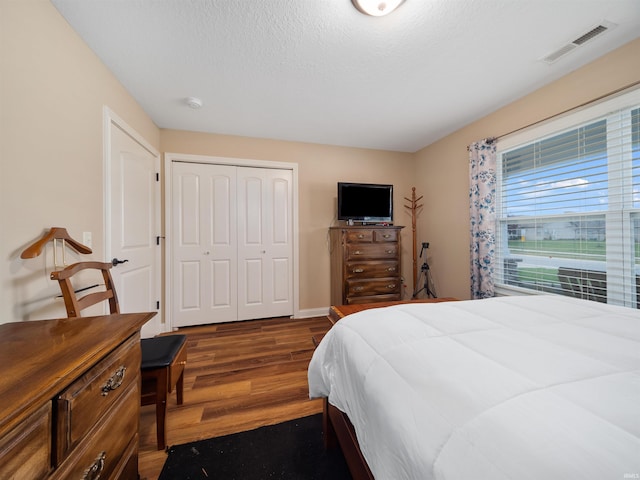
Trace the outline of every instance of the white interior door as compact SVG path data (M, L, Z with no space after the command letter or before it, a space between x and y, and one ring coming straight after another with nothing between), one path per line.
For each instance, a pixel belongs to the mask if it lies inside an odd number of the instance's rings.
M238 168L238 196L238 320L291 315L293 311L292 260L292 174L291 170L282 170L259 168Z
M292 171L283 170L173 161L171 165L171 217L172 323L174 327L291 315L293 310Z
M232 321L237 319L237 262L236 227L236 168L232 166L174 162L172 172L173 205L172 209L173 279L173 326L178 327L192 325Z
M116 259L123 262L116 265L111 270L116 288L121 312L161 311L160 292L161 279L160 275L159 218L160 193L159 172L159 155L153 151L139 138L134 138L135 132L125 132L122 128L128 128L109 119L109 152L107 158L107 175L108 179L107 200L109 211L106 220L106 246L107 262ZM142 327L142 337L154 336L163 330L162 316L159 314Z

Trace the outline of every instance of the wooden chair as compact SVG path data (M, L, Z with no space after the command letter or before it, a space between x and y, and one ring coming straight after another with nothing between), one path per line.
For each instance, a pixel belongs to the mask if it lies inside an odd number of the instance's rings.
M168 395L176 388L177 404L183 404L184 369L187 361L186 342L186 335L166 335L141 340L141 350L142 354L141 365L141 405L156 404L157 442L158 451L166 447L166 407ZM97 303L108 300L110 313L119 313L119 305L110 270L112 264L92 261L76 263L65 268L51 273L51 279L58 281L61 289L68 317L80 317L81 311ZM82 271L88 270L100 271L104 284L103 290L86 294L79 298L77 293L99 285L78 290L74 288L71 281L72 277Z

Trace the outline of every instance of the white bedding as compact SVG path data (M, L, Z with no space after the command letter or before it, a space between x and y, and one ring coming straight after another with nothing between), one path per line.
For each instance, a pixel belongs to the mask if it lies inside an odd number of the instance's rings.
M560 296L520 296L471 301L405 305L367 310L345 317L328 332L314 353L308 373L311 398L328 396L329 402L350 416L366 461L376 479L473 479L598 480L640 478L640 311Z

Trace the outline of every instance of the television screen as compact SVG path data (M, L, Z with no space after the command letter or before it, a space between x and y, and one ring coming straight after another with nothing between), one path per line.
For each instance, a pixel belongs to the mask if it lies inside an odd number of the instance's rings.
M338 220L350 220L366 222L392 222L393 216L393 185L354 183L338 182Z

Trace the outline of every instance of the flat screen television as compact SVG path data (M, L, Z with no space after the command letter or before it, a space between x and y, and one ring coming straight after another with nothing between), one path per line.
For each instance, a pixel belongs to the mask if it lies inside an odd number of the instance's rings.
M339 220L349 220L367 223L391 223L393 219L393 185L339 182L337 187L338 215Z

